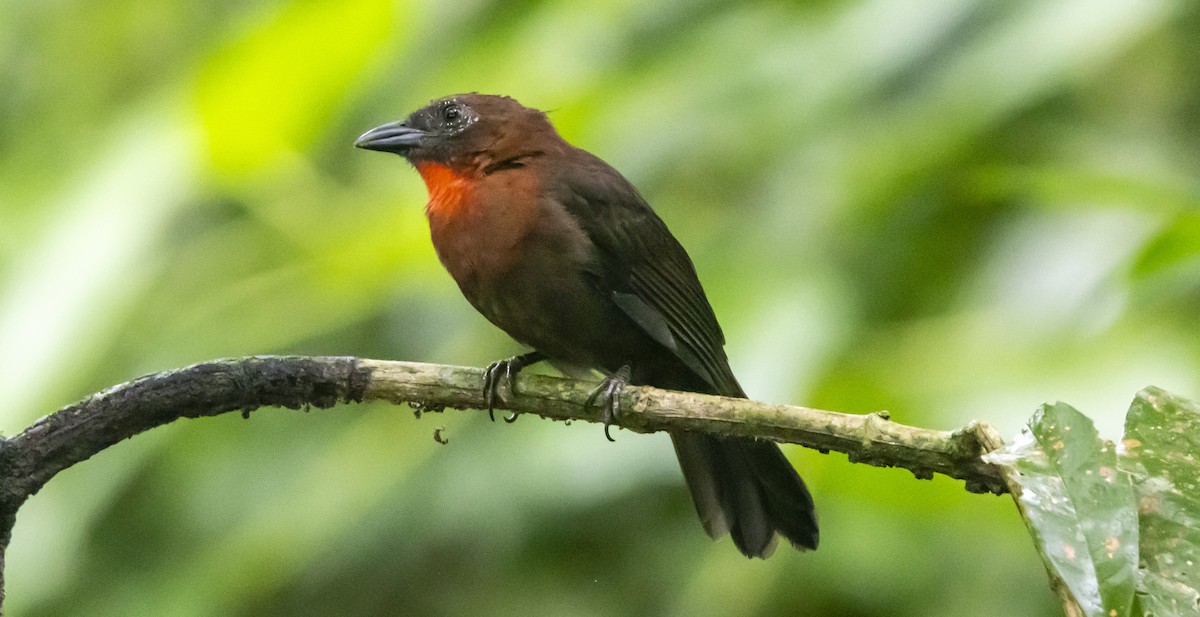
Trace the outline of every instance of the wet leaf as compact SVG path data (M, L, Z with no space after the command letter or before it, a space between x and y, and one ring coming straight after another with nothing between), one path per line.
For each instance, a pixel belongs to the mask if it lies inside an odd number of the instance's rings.
M1200 405L1152 387L1137 394L1127 417L1121 464L1132 476L1139 510L1140 544L1138 599L1140 614L1162 617L1197 614L1200 610L1200 499Z
M1137 514L1130 477L1118 465L1116 449L1111 442L1101 440L1091 420L1065 402L1041 406L1017 440L991 456L990 460L1011 469L1020 508L1037 547L1051 573L1067 590L1084 615L1109 616L1128 615L1134 595L1138 539Z

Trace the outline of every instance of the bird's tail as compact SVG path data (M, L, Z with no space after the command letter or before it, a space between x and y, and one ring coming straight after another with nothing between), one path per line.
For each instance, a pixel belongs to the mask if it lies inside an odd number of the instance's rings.
M671 437L696 509L708 534L715 539L729 531L738 549L748 557L766 558L775 549L777 532L799 550L817 549L819 536L813 500L800 476L775 443L747 438L726 438L691 432L672 432Z

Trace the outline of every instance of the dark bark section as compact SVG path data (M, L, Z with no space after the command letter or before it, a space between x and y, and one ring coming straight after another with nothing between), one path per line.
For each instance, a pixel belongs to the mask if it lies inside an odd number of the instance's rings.
M328 408L339 403L361 401L370 378L370 369L359 367L355 358L258 357L233 360L220 360L147 376L94 395L43 418L18 435L0 441L0 603L3 599L3 554L8 545L18 508L59 472L129 437L179 418L197 418L239 410L247 414L260 406L276 406L297 409L304 407Z
M12 511L59 472L124 439L179 418L198 418L239 410L246 414L262 406L327 408L339 403L361 401L370 378L369 369L359 368L357 358L255 357L235 360L220 360L139 378L90 397L43 418L23 432L0 443L0 510Z

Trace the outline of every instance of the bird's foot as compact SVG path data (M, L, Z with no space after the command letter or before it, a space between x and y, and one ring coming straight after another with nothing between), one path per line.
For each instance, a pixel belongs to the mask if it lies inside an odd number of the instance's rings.
M494 410L499 388L502 380L511 393L514 388L514 380L521 370L530 365L546 359L545 353L535 351L494 362L485 369L482 389L484 401L490 419L494 422ZM518 414L514 413L504 419L509 423L514 422Z
M630 378L631 370L629 365L624 365L612 374L607 376L598 386L591 391L585 402L585 408L597 403L600 408L605 437L611 442L615 442L609 432L609 426L619 418L619 397Z

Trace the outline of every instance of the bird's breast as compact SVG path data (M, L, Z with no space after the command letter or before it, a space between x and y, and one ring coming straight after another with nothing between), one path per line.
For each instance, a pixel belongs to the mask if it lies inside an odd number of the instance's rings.
M587 274L596 250L577 222L563 207L541 192L537 175L512 170L465 182L461 188L455 184L458 180L437 178L438 171L428 174L438 182L430 187L430 204L427 210L433 243L440 259L473 306L512 337L555 358L577 361L580 365L597 365L592 356L575 357L595 345L584 344L583 337L600 336L614 311L606 297L597 290Z
M455 170L448 166L434 163L423 162L416 165L417 170L426 184L429 197L427 204L427 213L432 217L454 217L459 216L464 205L469 201L470 197L472 182L471 178Z
M471 302L487 314L480 304L491 304L489 296L504 292L496 284L515 275L536 251L534 247L545 229L538 215L538 189L536 178L528 174L481 175L476 177L437 164L423 164L418 168L427 184L429 199L426 209L433 243L440 260Z

